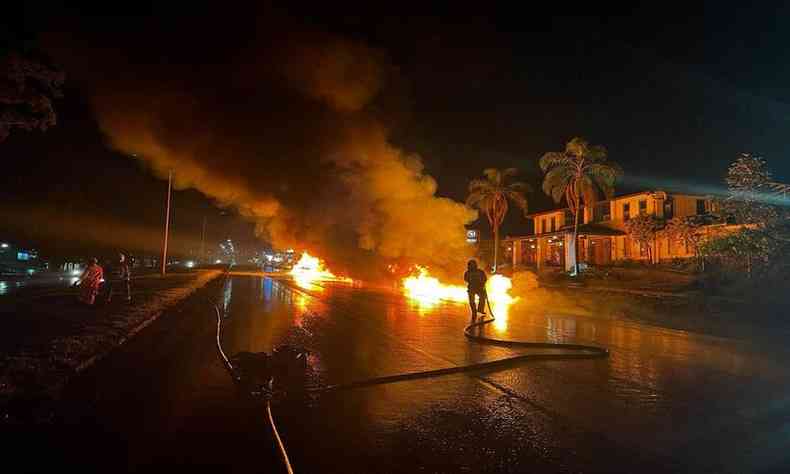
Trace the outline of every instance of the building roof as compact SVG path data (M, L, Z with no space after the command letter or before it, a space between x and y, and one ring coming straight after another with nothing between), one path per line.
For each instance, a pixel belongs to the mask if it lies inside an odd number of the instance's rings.
M710 195L703 195L696 193L689 193L673 190L656 189L652 190L646 190L619 195L615 196L610 199L605 199L595 202L597 204L638 196L644 194L652 194L660 192L664 192L668 195L679 195L702 198L710 197ZM550 214L570 209L567 207L562 207L529 214L525 218L532 218L548 214Z
M551 214L564 211L565 210L570 208L567 207L563 207L561 208L557 208L539 212L527 214L525 217L528 218L532 218L537 217L543 215Z

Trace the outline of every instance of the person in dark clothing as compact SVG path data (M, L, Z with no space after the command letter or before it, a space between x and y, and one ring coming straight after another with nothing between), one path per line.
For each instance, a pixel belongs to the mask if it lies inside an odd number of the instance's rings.
M487 295L485 285L487 277L484 271L479 269L475 260L468 261L468 268L464 275L464 279L468 286L469 303L472 316L472 320L476 319L478 313L485 314L485 308L487 299ZM475 302L475 296L479 298Z
M113 297L113 293L121 290L122 287L125 288L127 303L131 303L130 270L126 256L120 252L118 261L110 267L108 283L108 287L109 287L106 301L109 303Z

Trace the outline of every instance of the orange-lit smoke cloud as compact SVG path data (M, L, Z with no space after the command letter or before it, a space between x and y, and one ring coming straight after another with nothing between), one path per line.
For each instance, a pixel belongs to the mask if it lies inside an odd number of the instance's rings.
M436 196L436 181L424 173L420 158L403 152L389 142L383 107L394 102L388 86L396 71L381 51L343 38L290 25L257 29L255 39L241 43L214 44L202 39L198 30L193 37L153 41L148 52L159 59L141 56L139 38L100 48L81 43L69 62L84 71L84 80L91 86L99 124L111 146L146 163L161 178L174 169L176 188L194 188L256 222L259 234L279 247L307 248L347 271L341 264L361 257L399 259L439 267L461 268L470 251L464 240L464 225L476 217L475 212L457 202Z

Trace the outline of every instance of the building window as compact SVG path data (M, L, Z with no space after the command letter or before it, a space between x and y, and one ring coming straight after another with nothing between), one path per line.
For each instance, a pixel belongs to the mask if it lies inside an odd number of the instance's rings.
M648 257L647 246L645 243L640 243L639 245L640 257Z
M611 219L610 206L609 202L602 202L595 205L593 209L593 222L600 222L607 221Z
M699 215L703 215L706 213L705 204L705 200L701 199L697 199L699 200L696 200L696 214Z
M647 213L647 201L645 200L640 200L639 203L639 214L642 215L646 215Z
M541 233L546 233L546 219L544 218L545 219L541 219Z
M668 199L664 201L664 216L662 216L666 219L670 219L673 218L674 208L672 200Z
M623 204L623 218L625 221L630 220L630 203L627 203Z
M574 221L574 214L568 209L567 208L564 212L564 225L567 226L573 225Z
M550 220L550 232L554 232L556 229L556 217L552 216Z
M624 236L623 241L623 255L626 259L630 257L630 251L631 243L630 238Z

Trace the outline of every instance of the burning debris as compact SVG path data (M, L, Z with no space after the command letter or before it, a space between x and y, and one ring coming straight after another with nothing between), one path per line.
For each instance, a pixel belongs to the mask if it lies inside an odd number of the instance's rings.
M466 302L468 298L466 287L458 285L450 285L441 283L439 279L430 275L427 268L422 266L416 266L416 274L405 278L402 281L404 292L408 297L422 305L432 307L438 304L442 301Z
M438 278L430 273L427 267L419 265L414 265L410 275L402 278L399 283L403 293L422 313L427 312L446 302L461 303L467 303L468 299L467 287L463 286L444 283ZM301 257L290 272L297 285L304 288L313 288L318 281L333 281L349 283L354 283L353 279L336 275L330 271L320 259L311 255L307 252L303 252ZM511 279L499 274L494 274L487 279L486 286L490 308L497 316L494 326L499 329L506 329L508 311L511 305L517 302L519 298L511 295L512 283ZM391 264L390 269L394 274L395 270Z
M404 294L423 311L431 310L443 302L449 301L459 303L466 303L468 299L467 289L463 286L442 283L439 279L431 275L425 266L416 266L414 274L403 279L402 283ZM493 274L486 283L486 289L491 309L496 315L495 327L502 329L506 328L508 308L519 299L510 295L512 284L511 279L499 274Z
M295 264L290 273L296 283L302 287L308 287L317 280L326 280L339 281L349 283L353 283L353 279L345 277L338 277L327 269L322 261L306 252L304 252L299 261Z

